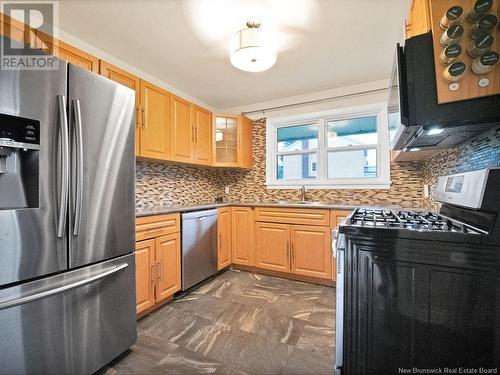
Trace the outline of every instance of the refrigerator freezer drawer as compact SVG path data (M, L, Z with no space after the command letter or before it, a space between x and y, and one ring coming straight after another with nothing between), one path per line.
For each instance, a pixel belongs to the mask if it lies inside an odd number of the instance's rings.
M134 343L136 338L135 292L134 274L135 270L134 255L131 254L99 264L2 290L0 290L0 337L9 339L0 341L0 372L12 374L41 374L54 373L77 374L92 374L122 353Z

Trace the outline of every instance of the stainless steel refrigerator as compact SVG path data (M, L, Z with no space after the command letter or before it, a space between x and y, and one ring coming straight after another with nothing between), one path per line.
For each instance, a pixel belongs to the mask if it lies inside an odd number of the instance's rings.
M58 71L0 71L0 373L93 373L130 347L136 339L134 232L135 211L134 92L105 78L60 60Z

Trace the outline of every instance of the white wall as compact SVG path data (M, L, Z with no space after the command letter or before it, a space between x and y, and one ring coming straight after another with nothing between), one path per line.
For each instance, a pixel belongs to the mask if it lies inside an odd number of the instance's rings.
M320 91L307 94L294 96L265 102L242 106L229 108L223 110L224 113L238 113L259 110L265 108L280 106L317 100L321 100L327 98L353 94L353 96L312 104L298 106L289 108L249 114L248 116L254 119L266 117L267 118L281 117L306 113L312 113L330 110L338 108L348 107L367 104L378 103L387 101L388 93L386 89L389 85L389 79L369 82L367 83ZM375 93L355 95L360 92L383 89L385 89Z
M215 108L200 100L194 97L147 73L140 69L126 63L118 58L111 55L81 40L76 37L61 30L57 30L57 38L92 55L97 57L121 68L162 88L178 96L179 96L213 112L217 111Z

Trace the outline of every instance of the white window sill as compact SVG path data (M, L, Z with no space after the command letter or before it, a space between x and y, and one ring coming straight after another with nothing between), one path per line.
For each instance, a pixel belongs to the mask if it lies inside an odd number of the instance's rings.
M267 189L300 189L303 185L308 189L336 190L343 189L355 189L362 190L369 189L369 190L373 189L386 190L390 188L392 181L380 181L368 183L340 183L325 184L324 182L312 183L310 182L296 183L288 181L278 182L266 182Z

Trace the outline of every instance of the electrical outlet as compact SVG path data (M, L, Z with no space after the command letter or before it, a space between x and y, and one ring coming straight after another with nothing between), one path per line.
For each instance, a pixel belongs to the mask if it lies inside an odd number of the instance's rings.
M225 194L229 194L230 193L230 189L229 186L225 186L224 190Z
M424 184L423 189L424 189L423 193L425 198L429 198L430 192L429 186L428 184Z

